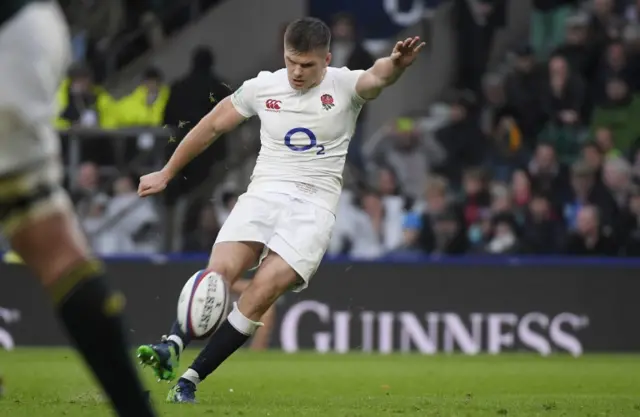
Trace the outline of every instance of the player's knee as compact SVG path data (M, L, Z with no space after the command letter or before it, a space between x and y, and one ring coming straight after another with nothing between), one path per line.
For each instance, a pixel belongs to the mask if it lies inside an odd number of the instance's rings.
M223 260L212 260L209 264L207 269L221 276L229 288L232 288L237 280L238 276L237 275L235 266L231 262Z

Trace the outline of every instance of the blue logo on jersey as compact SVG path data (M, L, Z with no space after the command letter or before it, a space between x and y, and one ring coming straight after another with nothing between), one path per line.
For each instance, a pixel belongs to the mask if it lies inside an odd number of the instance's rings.
M310 129L299 127L289 130L285 136L284 141L286 146L293 151L298 152L303 152L309 150L313 148L317 148L318 150L316 154L319 155L324 155L324 145L317 145L317 139L314 133ZM302 146L293 145L291 142L292 136L297 133L304 133L309 139L309 144Z

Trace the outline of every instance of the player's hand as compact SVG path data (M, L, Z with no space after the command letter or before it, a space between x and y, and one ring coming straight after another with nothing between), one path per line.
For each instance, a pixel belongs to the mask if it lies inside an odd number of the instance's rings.
M158 171L142 176L141 176L138 190L138 194L140 197L144 197L161 192L165 189L170 179L169 175L163 171Z
M420 37L418 36L411 38L407 38L406 40L397 42L390 56L396 65L405 68L411 65L415 60L419 51L427 44L424 42L420 42Z

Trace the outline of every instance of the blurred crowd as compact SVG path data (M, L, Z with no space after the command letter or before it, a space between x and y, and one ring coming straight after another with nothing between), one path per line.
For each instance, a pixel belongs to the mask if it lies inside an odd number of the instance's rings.
M374 137L363 137L362 125L368 116L366 105L353 138L345 172L345 184L329 253L369 259L403 251L433 254L548 254L640 256L640 117L640 1L595 0L587 2L567 0L533 0L530 38L479 77L480 81L465 83L423 114L411 114L395 119ZM170 86L164 82L160 72L150 67L140 85L131 94L117 100L99 85L91 66L76 65L59 91L57 126L62 130L74 126L109 128L171 126L177 129L178 142L192 126L181 126L198 120L220 99L230 93L215 72L215 56L205 48L194 49L191 73ZM107 147L93 140L81 150L85 162L69 181L74 201L97 252L104 253L153 253L161 250L163 204L136 198L136 169L104 171L113 162ZM253 142L252 154L240 167L227 168L216 189L187 206L174 249L186 252L208 251L238 196L246 187L258 148L258 124L245 125ZM347 15L337 15L333 21L333 65L365 70L375 59L363 46L353 20ZM171 194L185 194L208 175L211 164L229 157L228 145L224 139L193 165L169 192L169 205L176 203ZM499 0L479 0L487 14L497 10ZM166 159L178 143L167 143L164 150ZM132 152L137 153L146 145L139 137ZM283 65L274 59L273 70Z
M530 41L514 50L503 64L483 75L479 89L455 92L445 103L433 107L428 117L401 117L389 127L387 137L372 146L367 159L367 180L344 193L330 253L370 258L407 250L433 254L551 254L621 256L640 256L640 84L640 1L595 0L587 3L568 0L534 0Z

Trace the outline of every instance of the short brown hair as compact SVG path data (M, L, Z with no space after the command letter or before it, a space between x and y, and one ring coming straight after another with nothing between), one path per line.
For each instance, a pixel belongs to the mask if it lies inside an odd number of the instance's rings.
M285 43L288 48L300 53L304 53L320 49L329 49L331 38L331 32L328 26L322 21L316 18L308 17L295 20L288 25L285 34Z

